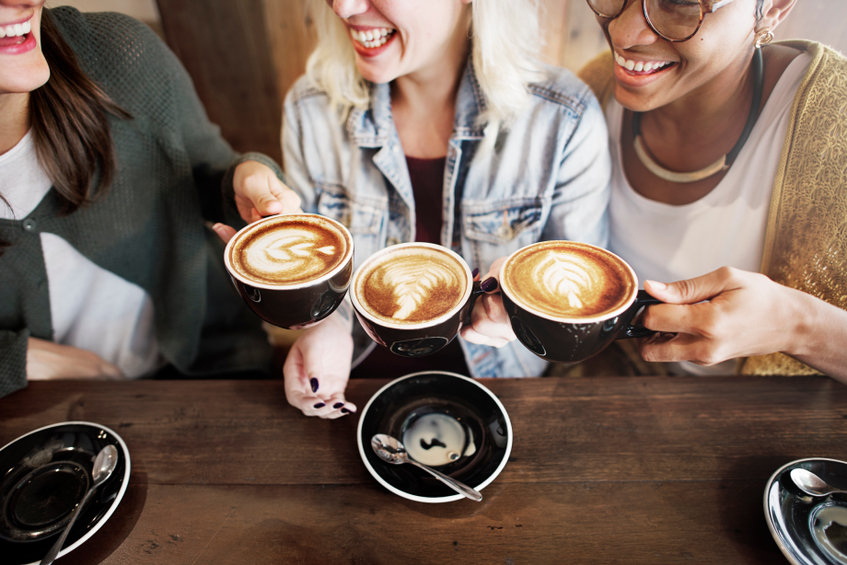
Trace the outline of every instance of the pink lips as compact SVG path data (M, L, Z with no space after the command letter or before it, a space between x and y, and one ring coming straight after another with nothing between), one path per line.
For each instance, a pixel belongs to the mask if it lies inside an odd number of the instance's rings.
M35 35L31 32L21 36L16 36L0 38L0 55L16 55L27 52L35 48L37 44Z

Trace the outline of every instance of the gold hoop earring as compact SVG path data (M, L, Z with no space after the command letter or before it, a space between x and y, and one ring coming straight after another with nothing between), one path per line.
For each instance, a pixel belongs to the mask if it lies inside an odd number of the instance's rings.
M755 43L755 48L760 49L764 45L769 44L774 39L774 35L770 29L767 29L756 32Z

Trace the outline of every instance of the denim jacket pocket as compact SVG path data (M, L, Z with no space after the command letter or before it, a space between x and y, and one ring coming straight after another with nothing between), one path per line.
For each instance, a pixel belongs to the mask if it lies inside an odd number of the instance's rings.
M362 235L367 236L378 235L382 229L387 207L387 201L376 198L354 198L348 193L338 190L333 190L326 187L318 187L316 202L317 213L337 220L348 228L354 237Z
M517 240L523 245L536 241L543 231L544 222L549 212L549 205L543 198L522 198L510 200L501 200L490 203L464 203L463 233L465 237L471 240L498 245L507 245Z

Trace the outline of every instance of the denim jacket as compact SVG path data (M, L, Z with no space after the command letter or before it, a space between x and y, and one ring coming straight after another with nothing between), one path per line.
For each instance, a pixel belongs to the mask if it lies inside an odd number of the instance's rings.
M453 132L447 149L442 198L443 220L440 243L457 251L474 268L485 274L493 261L531 243L549 239L577 240L606 246L610 167L604 117L597 101L587 86L566 70L548 66L545 81L531 85L531 103L494 141L483 144L483 127L476 120L486 104L470 63L466 65L457 95ZM304 75L295 83L285 99L282 135L284 163L289 185L302 196L302 209L335 218L348 227L354 237L354 266L384 246L415 240L415 204L405 158L393 120L389 84L372 84L369 108L351 110L343 120L329 104L329 98ZM501 348L476 345L459 339L473 377L541 376L547 364L516 341ZM369 341L357 323L355 329L358 356Z

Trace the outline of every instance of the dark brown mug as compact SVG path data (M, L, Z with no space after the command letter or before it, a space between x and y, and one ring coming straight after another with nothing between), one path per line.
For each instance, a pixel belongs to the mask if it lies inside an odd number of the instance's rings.
M531 351L543 359L564 363L579 363L597 354L618 338L651 336L652 331L631 322L644 306L660 302L639 289L635 271L622 259L610 251L588 244L572 241L554 240L534 243L516 251L507 258L500 270L499 281L503 302L513 330L520 342Z
M225 266L237 290L251 310L268 323L282 328L299 329L313 325L330 315L342 301L347 291L352 273L353 239L346 227L333 219L315 214L287 214L267 217L246 226L230 239L224 251Z
M409 242L387 247L370 256L355 270L351 284L350 297L357 318L366 332L374 341L400 356L420 357L432 354L446 346L460 331L479 291L470 268L460 255L449 249L431 243Z

